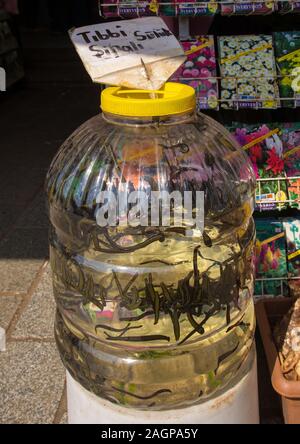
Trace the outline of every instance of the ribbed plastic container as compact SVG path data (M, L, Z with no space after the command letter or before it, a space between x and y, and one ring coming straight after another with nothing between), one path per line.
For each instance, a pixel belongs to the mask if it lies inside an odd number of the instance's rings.
M252 344L255 325L253 302L253 247L255 232L252 216L254 202L255 178L247 157L223 127L206 115L196 115L192 108L183 113L149 116L124 116L106 111L85 123L66 140L50 167L46 184L49 203L50 231L50 252L57 311L55 329L56 340L64 365L75 380L91 392L114 403L137 409L160 410L193 405L207 399L230 382L247 357ZM113 226L101 226L98 217L104 204L99 203L99 192L108 191L114 196L121 191L129 196L134 191L148 196L153 192L202 191L204 196L205 223L204 231L174 224L164 225L160 219L156 226L132 226L124 224L118 215ZM144 93L143 101L157 100ZM130 91L123 100L130 100ZM151 213L151 198L147 212ZM194 210L196 199L191 199Z

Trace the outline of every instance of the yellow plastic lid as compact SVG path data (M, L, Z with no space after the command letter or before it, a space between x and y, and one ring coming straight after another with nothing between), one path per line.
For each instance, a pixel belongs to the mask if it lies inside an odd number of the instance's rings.
M127 89L120 87L109 87L104 90L101 95L101 107L103 112L124 116L136 117L165 116L191 112L195 109L196 103L195 90L190 86L184 84L169 82L164 85L160 90L154 91Z

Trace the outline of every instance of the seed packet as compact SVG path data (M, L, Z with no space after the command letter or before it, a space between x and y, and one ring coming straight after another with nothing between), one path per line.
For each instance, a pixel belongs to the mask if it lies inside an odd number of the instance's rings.
M286 172L288 176L300 176L300 122L294 122L292 123L286 123L282 124L282 133L281 137L283 144L283 151L284 167Z
M265 219L258 219L255 221L256 225L256 239L255 258L256 274L255 295L260 296L273 296L284 295L288 293L287 282L284 280L287 276L286 250L285 235L282 222L276 219L267 218Z
M282 155L283 151L283 146L280 135L280 129L277 124L268 125L270 124L248 125L234 122L230 130L234 137L249 156L257 179L256 202L257 209L262 210L267 210L282 209L288 205L284 203L288 198L287 185L286 180L265 180L274 177L284 178L284 163Z
M300 179L288 179L288 189L289 205L291 208L295 208L300 209Z
M282 124L282 132L281 137L283 144L283 151L284 167L286 174L288 177L288 189L289 205L290 207L300 209L300 140L300 122L294 123L286 123ZM293 176L296 179L292 179Z
M218 3L213 0L208 0L201 2L197 0L189 0L188 2L185 0L175 0L172 2L169 0L161 0L160 5L160 9L161 13L167 16L175 16L179 15L184 16L193 16L210 15L214 15L218 10ZM163 4L166 3L166 5Z
M278 87L276 81L276 69L272 41L272 37L268 35L244 35L242 36L223 36L218 38L218 42L220 58L220 69L222 78L221 85L221 90L222 108L277 108Z
M290 12L295 13L300 12L300 3L299 1L295 1L291 0L289 1L279 2L279 12L283 14L289 13Z
M187 59L175 73L170 80L187 84L195 88L196 92L198 109L218 109L218 89L215 52L213 36L198 36L193 39L186 41L182 41L181 44L185 52Z
M287 263L288 275L294 277L300 277L300 219L292 218L287 218L283 220L283 225L285 232L286 237L287 253Z
M244 1L239 0L235 0L231 3L226 3L221 5L221 15L238 15L261 14L266 14L270 13L274 11L274 3L270 2L251 2L247 3Z
M274 33L274 38L275 50L278 73L280 76L279 84L281 101L281 106L286 107L300 106L300 31L294 31L292 32L278 32ZM295 100L282 100L287 98L292 98Z
M100 6L100 13L103 17L108 18L118 17L127 18L132 18L136 17L145 16L157 15L159 7L159 3L158 0L106 0L102 3L109 4L109 6Z

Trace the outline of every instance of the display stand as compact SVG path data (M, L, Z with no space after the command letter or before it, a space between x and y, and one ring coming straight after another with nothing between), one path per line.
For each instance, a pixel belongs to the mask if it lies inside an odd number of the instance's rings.
M247 424L259 424L259 417L257 383L257 370L255 345L254 344L245 362L241 367L230 384L212 398L196 405L189 407L163 411L143 411L126 408L115 404L96 396L85 389L67 373L68 420L70 424Z

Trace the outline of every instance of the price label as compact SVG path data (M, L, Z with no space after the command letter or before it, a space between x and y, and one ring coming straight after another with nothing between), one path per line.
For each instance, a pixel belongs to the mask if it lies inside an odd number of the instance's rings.
M180 44L161 18L157 17L147 17L143 18L99 24L73 29L69 32L72 41L85 67L94 82L133 87L133 88L158 89L172 75L185 60L184 52Z

